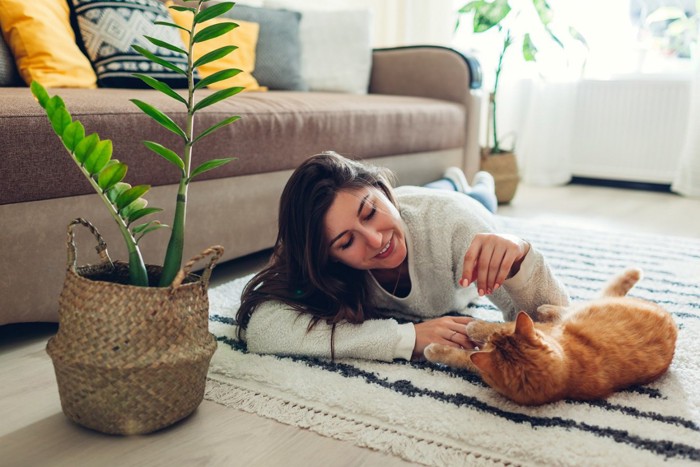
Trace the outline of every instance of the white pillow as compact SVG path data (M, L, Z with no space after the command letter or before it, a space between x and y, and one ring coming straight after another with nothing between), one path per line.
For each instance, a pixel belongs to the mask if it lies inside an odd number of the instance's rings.
M265 0L265 7L284 8L300 11L302 15L300 25L301 59L302 77L311 91L340 92L366 94L368 90L370 75L372 55L370 27L371 19L369 10L298 9L299 1Z

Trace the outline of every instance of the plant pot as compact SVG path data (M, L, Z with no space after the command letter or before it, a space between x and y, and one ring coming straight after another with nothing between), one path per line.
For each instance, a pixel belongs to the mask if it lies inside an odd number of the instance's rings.
M494 177L496 196L499 204L507 204L514 198L520 178L519 175L516 157L513 152L504 152L492 155L488 149L482 147L480 169L489 173Z
M80 425L109 434L144 434L169 426L192 413L202 401L209 363L217 345L214 336L208 332L208 284L212 269L223 253L223 247L211 247L187 263L169 287L140 287L128 285L128 264L110 261L103 238L90 223L77 218L68 227L68 267L63 289L59 299L59 331L48 341L47 352L53 361L62 408L65 415ZM102 260L100 265L77 267L73 228L77 225L84 225L92 231L98 242L97 250ZM195 262L207 256L212 256L201 278L189 272ZM150 283L156 283L162 269L157 266L147 266Z

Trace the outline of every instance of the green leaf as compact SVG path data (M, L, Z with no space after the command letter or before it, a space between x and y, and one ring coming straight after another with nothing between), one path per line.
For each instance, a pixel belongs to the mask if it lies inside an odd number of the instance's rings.
M565 47L563 43L549 27L545 27L546 30L550 37L557 45L563 49L565 49Z
M233 77L240 73L243 70L232 68L231 69L227 69L216 72L202 79L195 85L195 89L199 89L208 86L213 83L225 80Z
M158 21L157 21L153 23L156 25L166 26L175 28L180 29L188 33L192 32L190 30L186 28L170 22Z
M39 82L34 80L30 86L31 91L43 109L47 107L46 106L50 98L46 90Z
M106 165L110 159L112 154L113 148L111 140L102 140L97 143L92 151L88 156L84 164L84 166L90 175L94 175L100 172Z
M572 27L568 28L570 36L573 38L578 41L587 48L589 48L589 46L585 38L579 31Z
M165 225L161 224L160 221L154 220L147 223L142 224L133 228L132 231L135 234L144 233L144 235L148 231L155 230L162 227L165 227ZM149 230L149 226L155 226L154 228L150 229Z
M193 23L196 24L205 22L221 15L233 8L234 3L230 2L223 2L209 7L204 10L199 12L194 18Z
M538 50L532 41L529 32L524 36L522 49L523 57L525 61L532 62L536 61L536 57Z
M120 194L119 195L116 200L116 205L120 211L142 196L150 189L150 185L138 185L128 189Z
M65 104L63 100L58 96L52 96L48 101L45 108L47 114L50 119L57 109L65 108Z
M71 124L72 120L70 115L68 111L64 107L60 107L55 110L49 117L52 126L54 130L59 137L62 137L63 133L67 127Z
M126 206L120 210L119 214L128 222L128 219L131 214L142 209L145 209L149 202L146 199L139 197Z
M95 133L89 135L79 142L76 146L74 151L74 155L80 164L83 165L88 157L92 152L97 144L100 140L98 135Z
M113 164L109 164L101 170L98 176L98 184L103 191L104 192L123 180L127 172L128 168L126 164L117 162Z
M464 14L473 12L484 6L483 5L486 3L484 0L475 0L473 1L468 3L463 6L459 9L459 13L463 13Z
M184 12L188 12L188 11L194 14L196 13L196 9L191 7L187 7L174 5L173 6L169 6L169 8L174 10Z
M81 122L75 121L66 126L61 136L64 144L68 150L72 153L74 153L75 149L80 142L85 138L85 129Z
M106 168L116 164L118 164L121 162L117 159L110 159L102 170L104 171Z
M128 220L129 223L132 223L137 220L148 215L158 212L160 212L164 209L153 207L149 207L151 208L146 208L140 209L130 213Z
M237 23L229 22L220 23L209 26L198 32L194 37L193 42L196 43L203 42L220 36L238 27Z
M193 144L217 130L222 127L230 124L240 119L240 116L234 116L223 120L212 126L197 136L193 142Z
M194 112L214 104L220 101L230 97L242 91L245 87L233 87L218 91L206 97L199 102L194 106L193 111Z
M142 74L135 73L131 75L141 79L145 83L152 88L157 90L186 105L188 104L186 99L172 89L169 85L150 76Z
M195 61L193 65L194 68L197 68L204 64L220 59L232 52L236 50L239 47L230 45L232 46L224 46L220 48L214 50L204 55Z
M532 0L532 3L535 9L542 24L546 27L550 24L554 16L552 10L550 6L546 0Z
M187 52L181 48L169 43L153 37L144 35L143 37L147 39L150 42L158 47L164 48L180 54L187 55Z
M155 63L159 64L164 67L173 71L180 74L185 75L187 74L185 70L183 70L174 64L158 56L153 53L142 47L137 45L133 45L132 48L142 55L150 60Z
M170 227L167 225L163 224L158 221L152 221L146 224L143 224L135 228L134 229L134 235L138 235L138 238L136 240L137 243L147 234L158 229Z
M484 32L499 24L510 12L511 10L507 0L496 0L490 3L482 2L474 11L473 28L473 32L478 33Z
M187 137L184 131L169 117L151 105L137 99L131 99L131 101L145 113L155 120L157 123L186 140Z
M107 197L112 204L116 204L116 201L119 196L127 190L131 188L131 184L120 182L116 184L106 192Z
M217 168L226 164L236 159L237 158L227 158L223 159L213 159L203 163L194 170L188 180L188 183L195 177L207 171Z
M157 143L149 141L143 141L143 144L152 151L158 154L180 169L184 174L184 163L177 153Z

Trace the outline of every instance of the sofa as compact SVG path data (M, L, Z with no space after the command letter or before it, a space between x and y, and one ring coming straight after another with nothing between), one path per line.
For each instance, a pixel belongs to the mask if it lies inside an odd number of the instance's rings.
M187 217L185 259L193 256L208 246L219 244L225 247L224 262L272 247L276 237L278 198L292 170L308 156L328 150L393 169L399 184L422 184L438 178L448 166L460 166L470 178L479 168L478 134L481 99L479 62L452 49L434 46L414 46L372 50L368 93L356 93L274 90L263 92L245 92L200 111L196 125L205 129L227 116L239 115L242 119L212 135L195 149L195 157L237 157L234 162L205 174L190 185ZM4 270L0 280L0 324L57 320L57 302L66 269L66 226L78 216L90 220L105 237L112 259L127 258L117 227L52 130L45 115L26 86L0 87L0 220L0 257ZM69 111L90 131L113 141L114 156L130 166L125 181L153 186L145 197L151 205L165 209L154 217L168 224L172 218L179 174L171 165L145 148L141 141L152 140L176 148L179 141L134 106L128 99L137 98L155 105L183 125L185 110L173 100L154 90L107 88L85 89L49 89L63 98ZM147 264L161 264L169 232L162 230L146 236L140 245ZM78 264L97 262L94 237L85 230L77 234Z

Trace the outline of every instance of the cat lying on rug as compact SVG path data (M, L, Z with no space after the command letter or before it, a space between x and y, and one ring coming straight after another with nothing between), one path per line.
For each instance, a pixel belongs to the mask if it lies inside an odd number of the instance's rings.
M525 312L520 312L514 323L494 323L475 321L466 325L469 338L482 350L464 350L433 343L423 350L427 360L477 372L487 384L500 393L518 403L526 405L538 405L567 398L582 400L604 398L613 392L635 384L650 383L665 373L673 358L677 333L677 328L670 314L656 304L640 299L624 296L641 277L641 270L629 269L612 280L604 289L601 298L567 308L545 305L538 308L538 318L544 322L535 323Z

